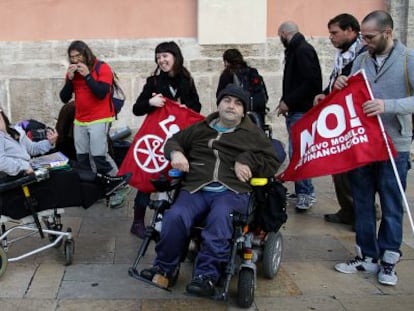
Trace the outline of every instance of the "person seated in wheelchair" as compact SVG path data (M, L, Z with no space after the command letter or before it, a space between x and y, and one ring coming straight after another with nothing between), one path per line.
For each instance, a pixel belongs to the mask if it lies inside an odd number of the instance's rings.
M54 146L58 137L57 132L53 129L47 129L47 139L35 142L28 138L23 128L11 125L9 119L0 107L0 184L6 182L13 181L22 176L35 173L30 163L31 156L44 154L51 150ZM117 189L127 184L131 175L129 174L117 177L113 177L88 171L74 169L79 176L78 180L83 180L96 185L101 189L100 193L107 197ZM69 185L63 189L57 192L67 197L75 196L79 198L79 194L71 192L71 190L77 192L80 188L73 185ZM64 177L58 179L62 182L58 182L63 188L65 183L65 178L70 183L77 180L72 178L68 179ZM56 188L56 183L50 181L50 185ZM67 175L74 174L73 171L67 171ZM12 192L5 192L1 194L6 196ZM2 213L7 209L3 206L1 211ZM14 215L21 215L18 213L11 213ZM89 205L93 202L87 200ZM93 198L95 201L100 198Z
M195 124L177 133L167 141L164 150L165 156L170 159L172 167L185 172L179 192L170 209L165 212L159 241L156 246L156 256L153 267L141 271L140 276L162 287L170 287L174 284L182 255L185 251L189 240L192 227L201 222L204 227L201 233L201 248L196 258L192 281L186 287L187 293L203 296L214 296L215 287L230 256L230 243L233 228L231 214L235 212L245 214L247 213L251 188L249 181L252 177L273 177L280 165L277 159L272 145L268 137L246 115L249 96L242 88L234 84L228 84L217 96L218 111L209 115L204 121Z

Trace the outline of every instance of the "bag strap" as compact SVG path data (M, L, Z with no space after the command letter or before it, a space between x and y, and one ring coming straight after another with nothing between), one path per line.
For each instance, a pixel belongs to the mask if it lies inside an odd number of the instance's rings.
M99 76L99 74L100 68L103 62L101 61L97 61L97 62L94 69L95 69L96 74Z
M242 86L241 80L240 79L236 73L234 71L233 76L233 83L239 86Z
M110 91L111 95L109 105L110 105L110 109L111 111L113 110L113 106L112 97L114 93L115 90L123 96L125 96L122 90L118 85L115 80L116 75L114 74L116 73L112 72L113 75L112 84ZM103 61L97 61L95 65L94 69L97 75L99 76L99 72L102 64L103 64Z

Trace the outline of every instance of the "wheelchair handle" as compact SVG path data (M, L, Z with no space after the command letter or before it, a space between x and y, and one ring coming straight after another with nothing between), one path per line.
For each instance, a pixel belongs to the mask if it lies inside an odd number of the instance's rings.
M41 168L36 170L35 170L33 174L28 174L16 179L10 181L2 182L0 185L0 193L3 192L16 188L23 186L28 185L34 182L38 182L49 178L49 172L47 169Z

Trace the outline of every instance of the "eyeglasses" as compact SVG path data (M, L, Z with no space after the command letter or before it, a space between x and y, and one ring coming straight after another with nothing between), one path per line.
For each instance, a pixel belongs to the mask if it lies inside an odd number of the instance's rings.
M73 54L68 57L71 59L77 59L82 57L82 54L78 53L77 54Z
M385 31L379 31L378 33L374 34L361 34L361 38L366 41L370 41L374 39L376 37L384 32Z

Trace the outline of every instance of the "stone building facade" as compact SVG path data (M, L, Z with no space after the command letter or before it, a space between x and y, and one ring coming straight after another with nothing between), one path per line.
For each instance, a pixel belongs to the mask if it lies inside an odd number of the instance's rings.
M63 78L67 65L66 50L71 40L44 40L40 41L0 41L0 102L13 121L31 117L53 125L62 104L59 99L59 92L64 82ZM203 107L202 113L207 114L216 109L215 93L220 73L223 69L222 54L225 49L232 47L239 48L249 64L257 68L264 77L270 95L269 108L273 111L280 97L284 55L283 49L278 37L268 37L265 43L228 45L199 45L196 38L166 38L176 40L182 50L185 60L185 64L194 77ZM145 78L153 72L155 68L153 51L155 46L164 39L143 38L143 39L97 39L86 40L98 57L111 65L120 78L122 86L127 96L126 104L114 124L114 128L126 125L137 129L143 120L132 115L132 106L145 82ZM409 46L414 47L413 37L408 35L414 31L414 0L390 0L385 2L395 20L395 32ZM325 83L331 71L335 51L326 35L306 37L317 51L320 59ZM274 125L277 135L285 140L284 120L269 114L269 121Z

